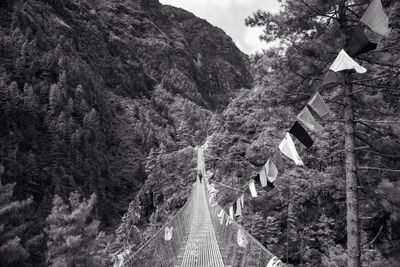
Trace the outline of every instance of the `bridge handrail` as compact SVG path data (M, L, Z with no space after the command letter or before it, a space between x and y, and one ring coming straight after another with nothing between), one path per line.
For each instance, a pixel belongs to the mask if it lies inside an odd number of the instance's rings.
M133 261L134 258L155 238L169 225L171 225L171 222L177 218L185 209L188 206L191 201L193 197L193 188L189 197L183 206L169 219L165 222L159 230L148 239L125 261L125 265L128 264Z

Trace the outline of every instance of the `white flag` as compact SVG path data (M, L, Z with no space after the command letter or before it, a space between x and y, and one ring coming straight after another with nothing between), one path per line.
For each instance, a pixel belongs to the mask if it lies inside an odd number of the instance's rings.
M165 227L165 235L164 237L165 241L168 241L172 239L172 235L173 227Z
M233 207L232 205L229 209L229 214L231 219L234 219L234 212Z
M248 243L248 241L246 235L242 229L240 228L238 228L237 237L237 242L240 247L246 247Z
M267 185L267 176L265 166L263 166L262 171L261 169L259 176L260 174L260 182L262 187L268 186Z
M250 184L249 182L249 189L253 198L257 197L258 196L257 193L255 186L255 184L254 180L251 180Z
M304 166L304 164L301 159L296 149L293 141L289 133L286 133L285 137L282 141L279 146L280 151L285 155L294 161L296 165L300 166Z
M267 265L267 267L271 267L275 266L275 265L278 261L279 259L275 256L272 258L271 258Z
M224 213L222 213L220 217L220 223L222 226L224 219Z
M361 66L355 61L342 49L330 67L330 70L337 72L344 70L354 69L356 72L360 73L364 73L368 70Z

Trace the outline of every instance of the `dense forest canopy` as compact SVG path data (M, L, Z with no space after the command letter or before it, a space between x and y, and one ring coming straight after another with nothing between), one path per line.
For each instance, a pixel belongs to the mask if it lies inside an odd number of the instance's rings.
M320 86L330 64L345 45L351 27L357 25L369 1L349 0L285 0L277 14L258 10L246 19L246 25L264 27L262 39L267 42L279 40L282 46L249 57L243 54L223 31L181 9L162 5L156 0L116 0L8 1L0 2L0 266L109 266L119 253L128 248L133 251L148 238L185 203L196 175L196 146L206 142L205 161L219 192L217 196L219 204L228 206L272 154L312 94L319 89L332 111L331 117L320 121L324 130L311 136L316 143L309 149L297 146L306 167L299 168L285 160L285 172L275 181L275 189L269 191L258 188L259 198L246 197L241 224L264 245L284 261L293 266L346 266L346 208L343 98L343 88L339 85ZM392 30L388 37L378 35L363 25L369 39L378 44L377 49L353 58L369 70L364 74L350 73L353 93L360 207L362 259L363 266L400 266L400 187L398 176L400 168L399 83L400 59L399 55L400 3L394 0L381 0Z

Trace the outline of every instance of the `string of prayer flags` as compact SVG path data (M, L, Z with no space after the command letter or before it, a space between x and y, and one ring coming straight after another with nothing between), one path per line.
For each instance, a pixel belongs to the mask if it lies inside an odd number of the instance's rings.
M361 73L365 73L367 70L355 61L342 49L330 67L330 70L337 72L345 70L349 70L354 69L356 72Z
M340 83L341 81L341 77L339 76L340 74L331 70L328 70L328 71L324 77L323 81L322 82L321 86L323 86L334 83Z
M351 56L356 56L360 54L368 52L376 49L377 45L378 44L370 42L364 31L359 24L351 28L351 34L345 46L345 51Z
M301 125L299 122L295 121L295 123L294 123L289 131L289 133L293 134L303 145L309 149L314 143L314 142L311 138L307 132Z
M301 112L297 117L297 119L301 122L309 129L314 132L318 132L324 128L318 123L315 120L311 113L307 107L304 107L304 108Z
M322 118L331 112L329 108L324 101L322 97L319 93L320 92L316 92L312 98L308 103L309 106Z
M276 166L270 158L265 165L265 167L268 179L272 184L276 179L278 175L278 170Z
M375 32L379 34L384 36L388 36L389 35L391 30L389 27L389 22L388 18L384 12L382 4L380 0L372 0L366 11L360 20L360 21L368 26Z
M164 238L165 241L170 241L172 239L172 235L173 227L165 227L165 231Z
M242 229L240 228L238 228L237 237L237 242L239 246L244 248L245 247L247 246L248 242L246 235Z
M255 186L255 184L254 180L251 180L248 186L249 186L249 189L252 196L254 198L258 196Z
M293 141L289 133L286 133L285 137L279 145L279 148L282 153L286 156L294 161L296 165L300 166L304 166L304 164L301 159L296 149Z

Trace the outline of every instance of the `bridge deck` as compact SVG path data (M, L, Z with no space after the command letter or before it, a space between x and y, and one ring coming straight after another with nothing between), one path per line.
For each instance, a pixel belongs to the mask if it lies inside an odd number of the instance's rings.
M183 252L183 256L177 258L182 258L181 267L223 267L224 265L211 219L205 192L204 184L198 184L196 189L194 198L195 208L191 226L187 243Z

